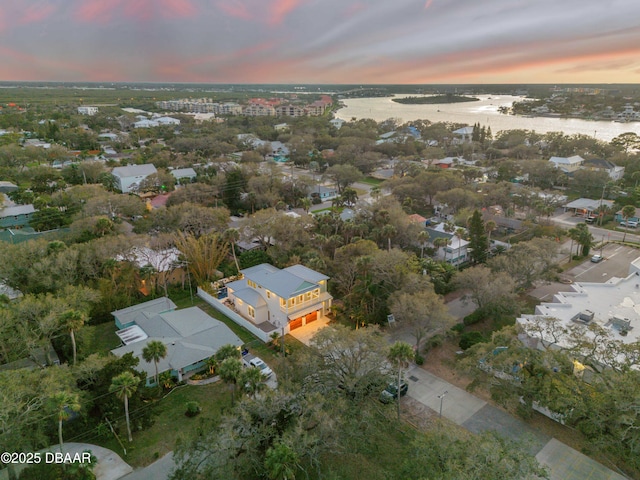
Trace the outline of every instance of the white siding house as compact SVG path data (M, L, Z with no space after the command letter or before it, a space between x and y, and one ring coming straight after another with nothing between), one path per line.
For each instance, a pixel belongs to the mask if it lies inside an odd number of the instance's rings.
M269 264L262 264L241 271L243 279L227 284L228 298L238 313L257 325L267 322L278 329L284 328L285 333L310 323L326 315L330 310L332 297L327 290L327 276L301 265L294 265L281 270Z
M146 164L142 165L131 165L124 167L117 167L113 169L112 174L115 179L116 187L123 193L129 193L136 190L136 189L140 184L140 182L150 175L158 173L155 167L153 164Z

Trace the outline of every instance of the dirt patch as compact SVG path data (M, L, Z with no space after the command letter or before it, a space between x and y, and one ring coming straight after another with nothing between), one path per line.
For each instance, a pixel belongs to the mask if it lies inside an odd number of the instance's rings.
M402 418L410 424L419 430L424 431L434 428L437 418L437 414L431 409L422 403L408 396L404 396L401 401L402 413Z

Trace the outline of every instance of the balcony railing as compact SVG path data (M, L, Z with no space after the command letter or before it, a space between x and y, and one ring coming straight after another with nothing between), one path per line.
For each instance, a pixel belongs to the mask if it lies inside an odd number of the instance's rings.
M289 307L285 306L280 306L281 311L289 315L305 309L311 306L318 304L320 309L322 302L333 297L328 292L322 292L324 293L320 293L319 297L313 298L300 302L296 300L296 304Z

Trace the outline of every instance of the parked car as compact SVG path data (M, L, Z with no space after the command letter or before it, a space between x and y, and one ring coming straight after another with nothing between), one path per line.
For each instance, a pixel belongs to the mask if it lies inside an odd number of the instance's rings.
M597 216L590 215L590 216L585 219L585 222L589 224L590 224L594 223L597 219Z
M249 365L255 367L256 367L261 370L261 371L265 377L270 378L273 373L269 366L263 361L258 357L254 357L249 361Z
M603 260L603 257L601 255L597 254L596 254L591 257L591 262L596 263L598 263Z
M622 221L621 223L620 221L620 226L623 227L634 228L638 227L638 222L636 221Z
M398 391L396 383L390 383L381 393L379 399L382 403L389 403L394 400L398 398ZM408 391L408 384L403 381L400 386L400 397L404 396Z

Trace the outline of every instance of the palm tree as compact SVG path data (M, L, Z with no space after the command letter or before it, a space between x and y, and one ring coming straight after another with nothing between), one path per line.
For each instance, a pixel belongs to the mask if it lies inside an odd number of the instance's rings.
M240 234L238 229L234 228L229 228L224 232L223 236L223 240L231 245L232 253L238 274L240 271L239 266L235 249L235 244L240 238Z
M491 244L490 241L491 237L491 233L497 229L497 225L495 221L491 220L488 220L485 224L485 231L487 234L487 241L490 247Z
M381 232L382 236L386 238L387 238L388 246L388 250L390 253L391 247L391 237L393 237L397 232L396 228L392 225L391 224L387 224L382 227Z
M573 255L573 244L575 240L577 242L580 233L575 226L572 228L568 230L568 235L571 240L570 253L569 258L569 262L571 262Z
M210 356L205 362L205 363L208 368L209 374L212 375L214 374L218 363L215 357L216 356Z
M113 378L109 390L111 392L115 392L119 399L122 399L124 403L126 423L127 425L128 438L129 442L132 442L132 438L129 415L128 400L136 391L140 382L139 378L129 371L126 371Z
M623 238L623 243L624 243L626 239L626 235L628 231L628 219L634 217L636 210L635 206L633 205L627 205L622 208L621 214L625 222L625 232Z
M450 239L444 237L435 238L433 243L436 248L443 248L444 254L444 261L446 262L447 251L446 248L450 243Z
M428 232L425 230L423 230L419 232L417 237L419 242L421 245L421 258L424 258L424 249L426 246L430 237Z
M162 387L166 389L170 389L174 386L175 382L173 377L170 371L165 371L159 375L159 380Z
M167 355L167 348L165 344L160 341L156 340L152 340L144 347L142 351L142 355L144 360L149 363L153 361L155 368L155 381L156 385L159 385L159 381L158 364L159 360L165 358Z
M376 185L377 186L373 186L370 191L370 195L376 202L380 197L382 192L380 186Z
M62 423L70 418L72 412L78 412L81 407L78 394L65 391L61 391L52 395L49 400L52 407L56 413L58 424L58 433L60 449L60 452L63 452L63 436Z
M267 475L270 480L295 480L295 470L298 466L298 455L291 447L281 442L280 442L268 448L265 457L264 463L267 471Z
M345 188L341 196L342 200L343 203L349 206L354 206L358 199L358 195L356 190L352 188L348 187L346 188Z
M387 358L391 364L397 371L397 381L396 385L398 398L397 399L397 408L398 420L400 420L400 393L402 370L408 367L410 361L414 358L415 354L412 346L405 342L397 341L392 345L390 346Z
M577 236L577 241L581 248L581 254L583 257L588 255L590 248L593 243L593 236L590 232L586 223L581 223L576 226Z
M242 362L237 358L230 357L223 360L218 367L218 374L224 382L232 386L231 393L231 406L233 407L234 404L235 390L237 382L242 370Z
M86 317L83 313L76 310L68 310L61 315L60 320L61 325L69 332L70 337L72 345L73 353L73 364L76 365L77 355L77 350L75 336L74 332L81 328L84 324L86 320Z
M232 344L227 344L222 346L217 350L215 354L215 358L218 364L228 358L232 358L241 359L242 354L238 347Z
M300 200L301 206L305 212L306 213L308 213L312 204L311 205L311 200L307 197L305 197Z
M244 386L245 391L254 398L256 394L266 386L264 382L265 380L265 376L259 368L255 367L250 367L242 371L239 378L239 383Z

